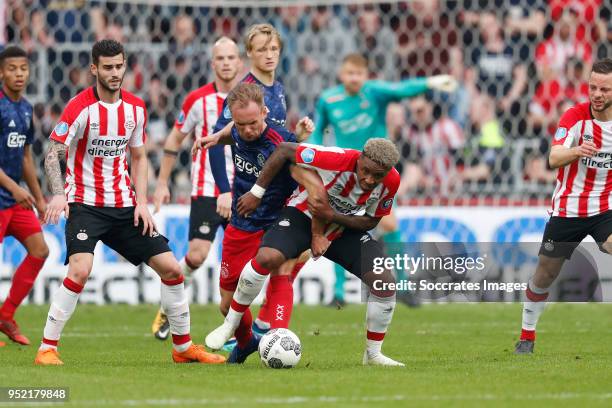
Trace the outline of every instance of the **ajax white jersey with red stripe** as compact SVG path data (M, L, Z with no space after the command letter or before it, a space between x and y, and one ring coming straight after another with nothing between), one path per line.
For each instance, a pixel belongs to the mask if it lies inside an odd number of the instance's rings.
M100 101L94 87L90 87L77 95L69 101L58 123L49 138L68 146L65 192L69 203L80 203L100 207L127 207L136 205L135 194L131 186L126 156L128 148L143 146L146 138L145 132L147 115L144 103L141 99L128 92L122 90L120 100L111 104Z
M561 117L558 128L554 136L553 145L562 145L569 148L579 145L586 141L590 141L594 143L598 151L592 158L581 158L563 167L558 170L556 187L552 199L552 215L562 217L588 217L598 215L610 210L612 197L612 121L604 122L593 118L590 108L590 103L582 103L571 108Z
M302 143L298 147L296 153L296 162L299 166L315 170L319 174L328 193L330 205L336 212L347 215L366 215L374 217L380 217L390 214L395 194L399 186L400 178L399 173L393 168L385 177L372 191L365 191L360 187L357 177L357 161L362 153L356 150L333 147L326 147ZM310 216L307 209L307 201L308 195L305 189L299 185L290 198L287 205L296 207Z
M214 83L209 83L196 90L189 93L184 102L180 113L174 126L183 133L188 134L194 131L194 136L206 136L213 133L214 126L223 108L223 102L227 95L217 91ZM192 186L191 196L217 197L219 192L214 180L207 149L199 149L196 156L192 158L191 176ZM233 180L234 170L230 146L224 146L226 169L228 180L231 184Z

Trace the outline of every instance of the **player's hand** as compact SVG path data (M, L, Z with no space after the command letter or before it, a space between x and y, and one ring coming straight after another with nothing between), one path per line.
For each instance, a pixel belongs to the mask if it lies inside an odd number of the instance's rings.
M35 207L37 211L39 220L44 223L44 217L46 212L47 204L46 200L44 198L37 199L35 203Z
M302 142L306 140L311 135L315 128L314 122L308 117L303 117L297 122L295 131L298 141L298 142Z
M217 198L217 213L225 219L230 219L231 215L232 193L230 192L220 194Z
M143 229L142 234L144 237L147 233L152 237L156 233L157 229L155 225L154 221L150 213L146 204L142 203L137 203L134 212L134 226L138 227L141 220L143 224Z
M170 200L170 194L167 183L158 183L154 193L154 200L153 198L154 206L154 214L158 213L162 204L167 204Z
M309 196L308 203L308 209L312 216L317 218L326 222L333 222L334 211L329 204L328 200L318 199L311 199Z
M311 242L311 251L313 260L316 260L326 252L331 243L324 235L317 234L313 234Z
M48 204L45 211L44 216L44 224L57 224L60 216L63 211L67 219L69 215L69 206L67 202L66 197L62 194L58 195L54 195Z
M203 149L207 149L214 146L218 144L220 137L220 133L212 133L214 134L202 137L197 137L193 144L191 152L194 158L198 150Z
M428 88L443 92L448 93L454 92L458 86L457 81L452 76L448 75L438 75L432 76L427 78L427 84Z
M593 155L597 153L597 148L593 142L589 141L585 141L580 145L573 148L578 156L579 157L587 157L589 158L595 156Z
M13 197L19 206L25 209L33 209L35 204L35 200L33 196L29 193L30 192L19 185L12 193Z
M237 208L238 213L240 216L247 217L260 205L261 199L257 197L250 192L247 192L238 199Z

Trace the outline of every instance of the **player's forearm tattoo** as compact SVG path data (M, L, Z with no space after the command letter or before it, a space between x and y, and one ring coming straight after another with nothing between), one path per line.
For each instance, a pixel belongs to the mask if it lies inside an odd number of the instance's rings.
M64 194L64 183L60 165L60 161L66 160L66 151L67 147L63 144L52 140L47 153L44 164L45 170L49 183L49 187L53 195L59 195Z

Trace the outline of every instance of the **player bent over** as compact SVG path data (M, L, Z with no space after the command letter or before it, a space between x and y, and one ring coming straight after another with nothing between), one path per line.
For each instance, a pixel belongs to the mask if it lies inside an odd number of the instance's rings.
M57 349L62 330L74 311L80 294L91 272L95 245L100 240L135 265L145 262L161 276L161 303L168 317L173 340L172 358L176 362L224 363L225 358L205 351L203 346L193 344L190 337L190 318L188 301L184 288L184 278L178 263L168 246L166 238L156 232L153 220L147 208L147 163L145 147L146 111L143 101L120 87L126 70L125 53L122 44L112 40L103 40L95 43L92 49L91 74L96 77L96 85L81 92L69 102L50 137L51 141L44 165L53 194L45 215L45 222L57 223L61 213L65 212L67 219L65 230L67 249L66 262L69 266L67 275L53 299L45 325L42 342L35 359L35 365L62 365ZM135 192L132 188L127 162L128 147L130 152ZM66 159L66 175L65 191L60 168L60 159Z
M612 59L608 58L594 62L589 80L589 102L579 104L571 108L563 114L553 140L549 160L550 167L558 169L557 183L552 198L552 215L546 226L535 273L528 284L522 317L522 329L520 339L515 348L515 354L532 354L534 349L536 325L545 305L549 288L560 272L565 259L570 259L574 250L587 235L591 235L603 251L612 254L612 172L609 165L612 154Z
M29 64L27 54L24 50L16 46L8 46L0 54L0 73L2 81L2 93L0 93L0 121L1 125L0 140L1 145L0 150L0 244L5 236L13 236L27 249L27 255L15 271L9 292L0 310L0 331L7 335L9 339L19 344L30 345L29 339L23 335L14 319L15 312L23 300L29 293L48 255L49 251L44 239L39 221L32 207L36 207L41 220L46 208L46 202L40 188L32 155L31 145L34 138L34 129L32 121L32 106L23 96L27 85L29 74ZM29 192L19 185L22 175L29 188ZM6 345L0 341L0 346Z
M383 246L366 232L376 227L382 217L390 212L400 178L394 167L399 159L399 154L393 143L385 139L377 138L368 140L362 152L350 149L332 148L305 144L283 143L269 159L257 181L255 188L265 191L270 181L287 162L295 163L300 167L315 170L321 178L320 188L326 190L328 198L309 204L307 191L302 188L296 189L277 221L265 234L256 256L244 267L228 314L223 324L206 337L206 344L213 349L220 348L236 327L244 311L258 294L268 273L277 274L279 266L286 260L295 258L311 246L311 216L328 222L333 229L334 224L344 228L339 236L327 236L332 242L323 255L330 260L338 263L359 278L370 288L367 305L367 345L363 360L364 364L395 366L405 365L381 354L381 347L395 308L395 291L386 289L396 280L391 271L387 270L379 274L373 271L374 258L384 257ZM238 212L249 215L259 204L259 199L252 193L247 193L239 199Z

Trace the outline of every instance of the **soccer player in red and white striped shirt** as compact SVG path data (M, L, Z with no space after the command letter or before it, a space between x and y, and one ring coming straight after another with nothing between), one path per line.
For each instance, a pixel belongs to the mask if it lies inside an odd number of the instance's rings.
M405 365L381 354L381 347L395 308L395 278L390 270L377 266L378 261L384 259L384 248L369 235L368 231L376 227L382 217L389 214L400 182L400 177L394 167L399 159L399 153L391 141L381 138L373 138L367 141L362 152L351 149L333 148L307 144L281 143L267 161L253 188L239 199L237 209L242 216L248 215L259 205L261 196L272 180L288 162L295 163L298 167L315 171L320 178L318 198L311 200L308 192L302 185L297 188L274 224L265 233L256 256L243 269L227 315L224 323L206 337L205 343L213 349L220 348L238 326L243 314L259 292L267 276L279 274L281 265L288 260L295 258L310 247L315 257L323 255L330 260L339 264L359 278L370 288L367 301L367 339L363 362L368 365L401 366ZM318 236L313 233L312 227L313 217L327 223L325 233Z
M96 77L96 85L82 92L70 100L50 137L51 141L44 165L53 195L45 214L45 221L55 224L63 211L67 218L65 229L66 236L68 273L52 302L45 325L42 343L35 359L37 365L62 365L57 349L59 338L66 323L74 311L80 294L92 269L94 247L101 240L135 265L145 262L162 278L161 301L168 318L173 339L172 358L176 362L224 363L224 357L209 353L191 341L189 307L180 267L167 243L167 239L158 233L147 207L147 161L145 148L146 110L141 99L120 88L127 68L124 47L114 40L102 40L95 43L92 49L91 74ZM60 156L66 160L66 182L64 186L60 168ZM127 164L128 147L130 152L133 189Z
M154 199L156 213L162 204L169 202L170 196L168 180L181 145L187 136L191 135L194 139L212 134L216 122L223 109L223 103L230 90L235 86L237 75L241 68L241 62L238 47L234 41L226 37L222 37L213 45L211 66L215 74L215 80L188 94L173 128L164 145L164 155L159 173ZM191 177L192 183L188 252L180 263L187 287L190 283L192 274L205 262L219 225L224 228L230 215L231 193L221 196L212 173L208 149L199 149L192 157ZM165 340L169 334L168 320L160 308L152 325L152 332L159 340ZM226 173L231 186L234 172L230 146L225 146ZM229 200L225 205L218 205L218 200Z
M552 215L545 229L536 272L528 284L523 311L521 336L515 350L516 355L533 353L537 321L544 308L549 288L560 272L565 260L570 258L574 250L587 235L591 235L603 251L612 254L612 149L612 59L607 58L596 62L593 66L589 81L589 102L576 105L568 110L561 118L553 141L549 159L550 167L558 169L557 181L552 200Z

